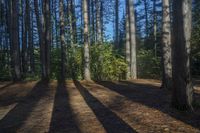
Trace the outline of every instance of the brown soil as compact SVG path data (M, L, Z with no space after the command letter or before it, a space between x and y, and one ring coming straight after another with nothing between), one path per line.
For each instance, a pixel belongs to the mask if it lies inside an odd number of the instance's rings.
M135 80L133 81L104 81L100 82L72 81L66 81L66 83L57 83L57 81L51 81L50 83L40 82L23 82L19 83L3 82L0 83L0 133L14 132L25 133L43 133L47 132L54 133L124 133L133 133L137 132L142 133L164 133L162 132L171 133L200 133L200 109L196 108L194 112L184 111L178 111L170 106L170 99L171 95L169 91L159 89L160 82L155 80ZM195 89L195 99L200 102L200 90L197 82L197 86Z

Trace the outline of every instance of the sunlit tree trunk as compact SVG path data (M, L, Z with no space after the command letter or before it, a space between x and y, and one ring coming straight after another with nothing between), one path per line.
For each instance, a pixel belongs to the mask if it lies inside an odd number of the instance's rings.
M191 26L192 20L191 16L192 16L191 12L192 4L192 0L173 0L173 34L174 38L173 45L173 65L172 69L173 69L172 73L173 81L173 91L172 104L176 107L182 109L192 109L193 97L193 87L191 82L190 65L190 48L191 30Z
M171 35L170 12L169 0L163 0L163 8L162 25L162 65L163 71L162 80L162 84L161 88L167 89L171 89L172 85L172 62L171 58L172 54L171 49L172 45L171 44Z
M130 57L131 55L130 61L131 65L130 68L131 66L130 70L131 74L131 79L136 79L137 77L137 71L136 56L136 36L135 17L133 4L133 0L128 0L129 4L128 2L129 12L128 11L129 15L129 24L130 40Z
M88 38L89 40L88 35L88 9L87 5L88 7L88 2L87 0L83 0L83 6L84 22L84 79L87 80L91 80L90 73L90 60L89 51L89 47Z
M101 1L100 0L96 0L96 23L97 37L97 43L100 44L102 43L102 35L101 30L102 32L101 28L102 24L101 26Z
M130 79L130 66L131 68L130 64L131 66L130 61L130 37L129 28L130 30L129 25L129 15L128 11L129 13L128 8L128 0L126 0L126 61L128 65L127 69L126 78L126 79Z

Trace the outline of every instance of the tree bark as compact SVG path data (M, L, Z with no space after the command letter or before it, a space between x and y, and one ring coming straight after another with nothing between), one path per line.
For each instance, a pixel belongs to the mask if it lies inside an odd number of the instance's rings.
M64 35L65 33L64 29L65 31L64 20L64 14L63 9L64 11L63 4L63 0L60 0L59 4L60 8L59 7L60 19L60 32L61 48L61 79L65 79L66 69L66 48L65 43L65 39Z
M161 60L162 64L163 71L162 80L162 84L161 88L168 89L170 90L172 86L172 58L171 60L172 53L171 46L172 48L171 41L171 34L170 11L169 0L163 0L163 8L162 25L162 62Z
M87 0L83 0L83 6L84 22L84 79L87 80L91 80L90 73L90 61L89 50L88 35L88 9L87 5L88 7L88 2Z
M97 43L100 44L102 43L102 35L101 30L102 32L101 27L101 1L100 0L96 0L96 21L97 35Z
M130 61L130 36L129 29L130 29L129 26L130 28L129 21L129 11L128 7L129 3L128 5L128 0L126 0L126 61L128 65L127 69L126 78L126 79L130 79L130 70L131 66Z
M18 81L21 80L21 76L20 61L21 63L20 58L20 54L19 37L19 29L18 25L19 27L18 11L18 7L19 1L17 0L12 0L11 3L11 32L10 30L11 34L11 46L12 44L11 51L11 57L13 69L13 79L14 81Z
M191 81L190 66L190 49L191 29L191 23L192 25L191 18L192 14L191 13L192 4L192 0L174 0L173 3L173 34L174 38L173 45L173 65L172 70L173 84L173 88L172 105L180 109L192 109L193 97L193 89Z
M116 48L119 48L119 0L115 0L115 42Z
M131 79L136 79L137 77L137 71L136 56L136 36L135 17L133 4L133 0L128 0L129 4L128 2L129 16L129 24L130 40L130 48L131 52L130 50L131 55L130 53L131 57L130 60L131 66L130 70L131 74Z

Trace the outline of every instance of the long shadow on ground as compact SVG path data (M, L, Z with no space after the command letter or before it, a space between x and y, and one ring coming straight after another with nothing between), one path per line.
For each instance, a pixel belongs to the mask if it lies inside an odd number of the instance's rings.
M98 119L102 124L105 129L108 133L135 133L137 132L114 113L106 107L98 100L92 95L91 95L87 89L83 87L79 81L74 81L74 83L77 88L80 92L84 99L88 105L93 111L97 117Z
M51 120L49 132L51 133L55 132L64 133L79 133L81 132L78 127L74 119L73 118L73 113L70 107L69 103L69 99L68 94L66 88L67 90L64 80L63 82L59 82L57 88L55 96L54 103L53 111Z
M0 120L0 132L4 133L11 132L15 132L23 125L26 120L30 115L32 111L37 104L41 98L45 96L49 90L48 82L40 81L34 86L34 87L30 93L28 93L26 97L12 109L8 112L4 118Z
M95 82L97 83L100 85L101 85L126 97L129 99L133 100L132 101L140 103L149 107L157 109L175 118L176 119L183 121L183 122L192 126L196 128L200 129L200 117L199 113L197 114L191 114L191 112L188 116L187 112L181 112L176 110L171 107L170 106L170 102L171 96L168 91L162 90L155 86L147 84L148 85L143 84L135 83L127 81L120 81L119 85L115 83L110 81L102 81L100 82Z
M1 87L0 86L0 90L1 92L4 88L5 89L10 86L14 84L12 81L11 83L9 83Z

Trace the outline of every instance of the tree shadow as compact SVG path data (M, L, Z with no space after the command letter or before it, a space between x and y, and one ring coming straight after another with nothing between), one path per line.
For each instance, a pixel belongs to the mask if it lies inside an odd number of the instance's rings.
M14 82L10 82L12 83L9 83L1 87L0 86L0 91L1 91L14 84Z
M137 132L114 113L106 107L98 100L91 94L90 93L85 87L83 87L79 81L75 81L74 79L74 83L77 88L88 105L92 110L97 117L98 119L102 124L105 129L108 133L135 133Z
M27 95L24 99L20 101L17 105L6 114L3 119L0 120L0 132L15 132L23 125L26 120L30 115L32 111L39 101L42 98L47 94L50 89L49 88L48 82L40 81L39 81Z
M193 114L191 113L178 111L170 106L171 104L171 100L170 102L171 96L171 95L169 91L159 89L159 87L148 84L144 85L146 84L135 83L127 81L120 81L120 84L117 84L113 82L109 81L103 81L99 82L95 82L111 90L116 92L121 95L122 95L135 102L137 102L152 108L154 108L163 112L164 113L169 115L176 119L181 120L181 121L194 127L200 129L200 115L198 114Z
M49 132L51 133L55 132L59 132L63 133L66 132L79 133L81 132L76 123L73 117L73 113L70 107L69 102L69 97L67 91L66 85L64 81L60 81L57 87L55 96L54 101L53 111L51 120Z

